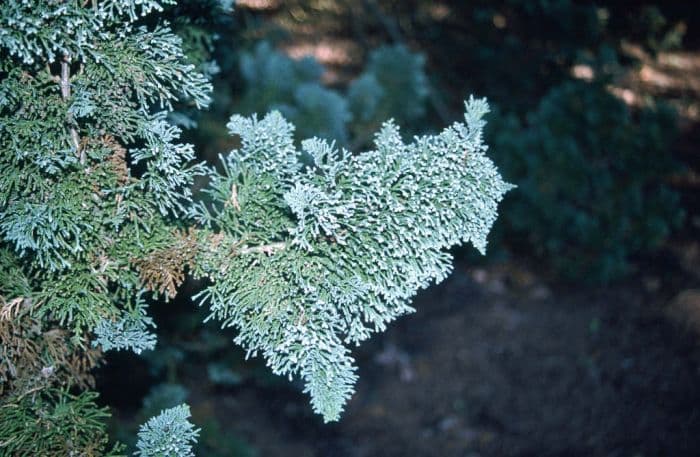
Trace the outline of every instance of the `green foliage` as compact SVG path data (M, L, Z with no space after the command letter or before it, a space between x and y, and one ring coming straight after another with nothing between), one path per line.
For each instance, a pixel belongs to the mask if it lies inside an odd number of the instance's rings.
M141 411L138 416L149 418L157 415L162 411L166 409L173 408L184 403L187 399L188 395L187 389L180 384L166 383L155 385L143 399Z
M180 131L164 121L174 102L183 101L199 108L209 103L210 83L185 60L181 40L163 23L140 25L140 17L173 1L158 2L150 0L79 2L8 0L0 8L0 170L0 270L3 280L13 282L2 287L0 329L3 345L0 441L11 455L104 455L107 451L102 422L108 414L94 405L94 394L87 392L74 396L56 389L64 385L90 385L89 369L95 365L99 352L91 348L90 339L106 350L126 347L137 351L154 346L154 336L145 333L151 322L138 295L154 282L149 259L179 239L168 218L182 212L195 176L204 172L204 166L187 164L194 158L192 147L177 142Z
M630 255L654 250L680 222L683 216L678 196L664 181L678 168L668 150L675 133L675 115L662 105L633 112L620 100L599 85L571 82L553 89L522 124L514 115L497 117L489 132L495 161L503 168L505 176L519 185L519 190L508 203L505 212L505 237L513 244L528 248L565 277L601 281L618 278L630 269Z
M401 125L413 125L425 115L425 103L429 93L428 82L425 72L425 57L421 54L413 53L403 45L379 47L371 52L365 71L350 85L348 94L353 115L358 119L375 126L392 117Z
M0 405L0 454L5 455L33 457L38 456L62 456L77 455L89 457L117 456L122 449L119 445L109 448L104 422L109 416L106 408L100 408L95 404L96 394L91 392L84 392L78 395L73 395L62 390L50 389L37 394L26 394L16 398L12 398Z
M146 307L141 294L136 297L136 302L132 309L125 310L117 320L103 319L97 323L93 329L95 336L92 345L96 347L99 346L104 351L127 349L139 354L144 350L151 350L155 347L156 337L149 330L155 326L152 319L146 314Z
M488 106L484 100L471 99L466 105L465 124L457 123L436 136L418 137L412 144L404 144L394 123L386 123L375 139L376 150L353 155L317 138L303 141L301 152L293 146L292 127L275 111L262 119L233 116L229 125L230 132L241 137L242 147L223 158L225 173L213 177L208 193L215 204L211 208L201 204L193 209L193 217L216 232L196 261L195 274L207 277L214 283L199 296L211 309L211 316L239 330L235 341L252 355L261 354L276 374L302 377L314 408L326 420L337 420L357 378L348 344L358 344L374 331L384 330L387 323L412 310L408 301L418 290L444 278L451 270L451 258L445 249L469 241L482 253L486 248L486 237L496 216L496 205L512 186L502 181L491 161L485 157L481 135ZM299 159L304 155L312 159L305 168Z
M190 416L189 406L183 404L163 411L157 416L152 418L145 424L140 427L137 445L138 450L135 455L146 457L194 457L192 446L196 440L200 430L195 428L188 420Z
M298 134L301 139L315 135L336 140L344 143L348 140L347 125L351 118L347 102L341 94L323 86L320 81L324 68L310 56L296 61L276 50L267 42L259 42L252 52L241 53L240 62L240 72L246 83L245 92L236 108L240 112L246 114L274 109L279 110L298 127Z
M132 261L171 242L173 230L165 218L182 211L195 176L204 172L202 165L190 166L186 163L194 158L192 147L176 143L181 131L164 121L172 102L184 97L199 107L209 102L209 82L185 61L180 39L161 23L149 28L132 23L138 17L161 6L155 1L99 2L96 9L79 2L8 1L0 9L0 22L9 27L0 34L0 45L13 57L3 61L9 70L0 74L0 164L0 234L6 245L14 248L33 287L27 296L44 305L38 309L42 316L72 327L77 336L113 320L118 329L123 307L143 288Z
M197 71L208 79L212 79L222 71L214 56L216 45L220 38L220 30L230 27L233 8L233 0L179 0L176 6L165 12L164 16L172 25L172 29L182 40L182 48L189 62L193 64ZM168 120L174 124L188 129L197 127L202 112L185 99L176 105L176 110L168 114ZM223 94L217 92L217 99L221 99Z
M95 5L94 9L78 7L79 2L60 3L49 0L23 1L13 0L5 4L0 15L0 41L5 49L26 64L33 64L38 59L53 61L65 54L82 58L94 51L94 40L97 35L102 35L101 30L117 17L125 16L125 21L132 22L141 14L146 14L155 9L161 9L160 3L173 3L172 0L161 2L149 0L144 1L134 0L127 1L113 0L103 1Z
M200 108L210 103L210 83L186 58L183 43L164 22L140 18L173 2L169 0L96 1L6 0L0 8L0 218L0 269L10 284L0 286L0 323L12 346L3 353L19 354L26 339L39 339L55 329L60 335L60 350L77 379L94 367L97 349L142 351L154 347L153 322L146 312L144 292L172 299L185 277L185 269L211 281L199 297L214 317L240 331L235 340L252 355L263 354L274 373L303 378L313 407L326 420L337 420L358 379L349 347L386 328L387 323L411 310L410 300L418 290L444 278L452 268L448 248L469 241L482 253L502 195L510 189L485 154L482 132L486 101L469 99L464 122L405 145L394 123L386 123L376 137L375 150L353 155L320 138L305 139L300 150L294 145L294 127L276 111L261 119L232 116L229 131L241 137L242 147L223 157L223 174L196 163L193 147L179 142L181 130L172 124L174 104ZM273 103L301 126L304 137L312 131L345 143L350 115L346 98L320 85L321 66L311 60L291 61L264 44L241 59L241 70L251 87L245 103ZM72 384L62 378L37 386L15 382L0 403L8 423L0 428L0 442L23 448L71 450L92 435L94 446L106 446L99 423L107 414L95 406L90 392L73 396L54 387ZM145 456L189 456L198 433L188 421L190 408L184 405L163 411L140 428L137 454ZM425 96L421 57L413 57L404 48L382 49L372 58L371 73L388 98L394 84L414 93L416 101L391 105L412 121L423 112L414 103ZM194 179L209 177L208 204L191 202ZM25 372L50 377L52 368L41 365L53 359L37 357ZM404 82L388 79L390 71L407 71ZM383 114L389 99L380 96L374 116ZM195 31L188 43L203 40Z

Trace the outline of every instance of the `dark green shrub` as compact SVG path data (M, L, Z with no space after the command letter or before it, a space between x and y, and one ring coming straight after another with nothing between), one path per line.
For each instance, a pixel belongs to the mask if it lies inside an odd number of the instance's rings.
M675 133L675 116L671 110L661 106L634 112L600 85L570 82L554 87L522 124L515 116L496 115L489 131L494 156L505 176L520 187L508 200L504 212L504 236L510 245L528 249L565 277L605 282L617 278L630 271L630 256L655 249L682 220L683 215L677 194L665 183L665 178L677 168L669 151Z

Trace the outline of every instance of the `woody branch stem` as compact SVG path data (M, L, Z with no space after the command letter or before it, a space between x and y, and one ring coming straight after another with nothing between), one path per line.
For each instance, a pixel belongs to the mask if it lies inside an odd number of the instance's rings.
M254 253L264 253L269 255L277 251L280 251L286 248L286 242L277 242L264 245L257 246L251 247L244 247L237 250L237 253L242 255Z
M70 78L70 55L65 55L61 62L61 70L60 85L62 98L65 100L69 99L71 95ZM79 136L76 129L72 126L69 126L70 131L71 141L77 153L81 164L85 164L85 155L83 151L81 151ZM72 117L69 113L67 120L70 125L72 122Z

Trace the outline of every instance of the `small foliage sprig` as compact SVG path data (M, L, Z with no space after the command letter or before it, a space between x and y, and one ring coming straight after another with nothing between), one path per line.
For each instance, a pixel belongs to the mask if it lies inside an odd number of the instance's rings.
M140 427L138 438L136 455L143 457L159 457L163 456L174 457L194 457L192 446L196 441L200 430L195 428L189 421L190 415L189 407L184 404L162 411L159 415L152 418Z

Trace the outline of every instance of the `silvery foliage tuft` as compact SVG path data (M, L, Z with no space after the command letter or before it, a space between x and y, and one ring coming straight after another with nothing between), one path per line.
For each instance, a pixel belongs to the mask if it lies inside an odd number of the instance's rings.
M194 457L192 446L197 440L200 430L195 428L193 424L189 422L190 414L189 406L183 404L172 408L164 410L157 416L150 419L139 428L136 455L143 457Z
M100 320L93 330L95 338L91 344L95 347L99 346L103 351L118 350L124 349L133 351L134 353L139 354L144 350L153 350L156 344L156 337L151 330L156 327L152 319L147 315L145 303L142 298L141 293L137 298L136 304L133 310L124 310L121 315L117 320L105 319Z
M387 121L375 138L375 150L354 155L318 138L303 141L301 151L293 146L293 127L276 111L262 118L234 116L229 124L230 133L241 136L242 146L223 158L225 172L214 176L208 192L216 204L211 207L200 204L191 213L199 222L223 235L215 249L202 256L195 273L210 278L213 284L197 297L211 309L211 317L239 330L235 342L245 347L249 356L262 355L276 374L302 377L314 409L327 420L337 420L357 381L356 368L349 347L386 328L387 323L413 310L409 302L418 290L445 278L452 268L449 247L469 242L483 254L487 244L487 236L497 216L497 204L513 186L503 181L492 161L485 154L482 132L488 106L485 100L470 98L465 104L464 122L454 124L438 135L418 137L411 143L403 143L397 125ZM269 246L249 255L250 246Z

